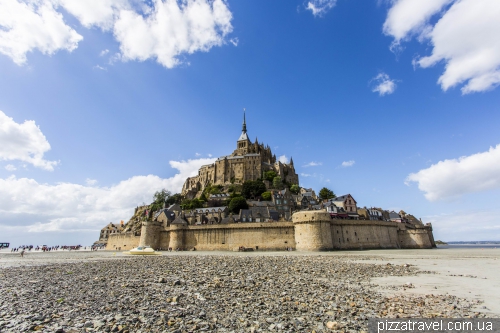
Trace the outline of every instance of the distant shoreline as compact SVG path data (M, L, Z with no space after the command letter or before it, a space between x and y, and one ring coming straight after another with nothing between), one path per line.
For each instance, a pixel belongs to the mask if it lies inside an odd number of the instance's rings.
M437 244L437 248L440 249L477 249L482 248L493 249L500 248L500 243L498 244L490 244L492 243L486 244L480 244L466 243L454 244L449 243L447 244Z
M449 242L446 242L447 244L452 245L500 245L500 241L453 241Z

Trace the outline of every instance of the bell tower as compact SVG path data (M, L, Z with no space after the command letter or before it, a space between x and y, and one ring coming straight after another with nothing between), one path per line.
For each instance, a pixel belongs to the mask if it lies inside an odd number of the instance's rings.
M237 151L239 155L243 155L248 154L251 143L249 139L247 134L246 121L245 108L244 111L244 115L243 119L242 132L240 136L237 141Z

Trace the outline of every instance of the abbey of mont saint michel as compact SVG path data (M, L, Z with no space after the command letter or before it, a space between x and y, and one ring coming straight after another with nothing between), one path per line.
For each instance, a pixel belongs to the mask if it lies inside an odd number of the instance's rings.
M415 220L371 219L360 220L358 213L363 209L358 209L355 201L350 194L314 205L305 206L299 204L289 208L289 214L278 214L278 205L294 201L287 185L300 183L291 158L288 164L277 161L269 146L259 143L257 139L252 144L247 133L246 120L244 115L242 130L232 154L220 157L212 164L201 166L197 176L186 179L181 194L184 199L200 198L205 187L217 185L225 192L232 186L263 179L266 172L273 171L282 181L286 188L274 189L268 180L263 181L268 191L272 193L273 202L249 201L249 209L240 209L239 215L229 212L228 207L208 207L189 210L183 210L177 203L154 214L144 215L149 206L137 207L135 213L127 224L113 230L104 228L101 232L100 242L105 241L107 250L127 250L139 246L150 246L156 249L237 251L242 249L256 251L283 251L287 250L316 251L392 248L396 249L413 248L434 248L435 244L431 224ZM229 196L226 192L223 196Z
M253 144L249 138L247 132L245 115L241 134L236 143L236 148L231 155L224 156L220 157L212 164L202 166L199 170L198 176L187 179L182 189L182 195L190 199L200 195L204 188L209 185L228 185L233 183L242 184L246 181L253 181L263 178L263 173L267 171L275 171L278 176L286 183L299 184L299 179L294 168L293 160L291 157L289 165L276 160L276 155L273 154L270 147L258 142L257 138Z

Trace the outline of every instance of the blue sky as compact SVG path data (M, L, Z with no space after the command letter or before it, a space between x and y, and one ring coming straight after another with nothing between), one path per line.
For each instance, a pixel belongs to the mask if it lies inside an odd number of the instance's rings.
M0 233L13 244L64 243L92 244L104 224L129 219L135 206L151 200L153 192L164 187L177 193L186 177L213 158L232 152L241 131L242 111L246 107L249 136L270 145L275 154L285 160L292 156L302 185L317 190L326 185L338 195L351 193L360 205L402 210L433 223L436 240L500 240L498 199L500 192L500 140L498 134L500 95L497 86L500 81L499 3L495 0L297 1L148 1L130 0L82 1L74 0L1 0L0 7Z

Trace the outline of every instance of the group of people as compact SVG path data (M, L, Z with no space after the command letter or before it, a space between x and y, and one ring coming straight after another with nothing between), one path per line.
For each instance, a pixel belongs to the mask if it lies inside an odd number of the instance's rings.
M79 250L83 247L81 245L71 246L63 245L65 246L58 246L60 245L50 247L46 245L40 245L42 246L37 245L35 248L33 245L22 245L14 249L13 247L10 252L28 251L33 251L31 250L38 251L47 252L59 250Z
M105 249L106 245L104 244L95 244L90 247L91 251L94 251L101 250Z

